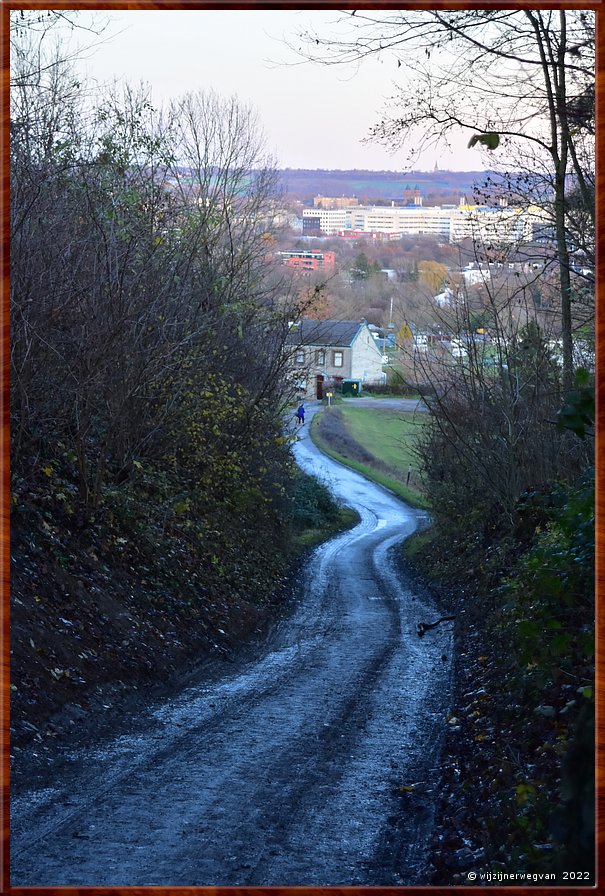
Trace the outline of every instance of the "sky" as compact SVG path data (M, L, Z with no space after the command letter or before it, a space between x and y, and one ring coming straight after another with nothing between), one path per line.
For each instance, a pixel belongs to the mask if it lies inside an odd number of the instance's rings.
M154 102L160 104L189 91L212 88L225 97L234 95L256 108L267 139L267 151L273 155L279 168L404 170L405 151L391 151L375 142L363 142L371 127L379 121L386 101L401 83L394 61L370 59L355 67L323 66L302 60L287 44L302 45L296 35L310 27L322 34L334 33L339 15L337 10L138 10L107 11L107 25L96 46L87 50L80 64L91 78L103 83L119 79L136 85L143 81L151 86ZM443 150L427 152L414 167L418 170L448 169L453 170L483 170L481 153L467 148L468 136L462 135L454 153Z

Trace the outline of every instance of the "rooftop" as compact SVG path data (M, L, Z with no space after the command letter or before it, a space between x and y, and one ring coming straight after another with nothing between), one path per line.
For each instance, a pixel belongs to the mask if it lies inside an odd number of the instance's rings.
M365 320L357 321L319 320L304 319L293 324L290 331L290 342L296 344L335 346L350 346L361 327L365 324Z

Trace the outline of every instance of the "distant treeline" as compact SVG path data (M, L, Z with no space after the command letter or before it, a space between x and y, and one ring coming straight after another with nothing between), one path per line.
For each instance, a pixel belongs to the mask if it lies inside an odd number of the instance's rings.
M311 198L316 195L335 196L355 196L361 200L366 196L372 199L402 200L405 189L419 189L425 198L431 194L447 194L472 193L473 189L483 183L489 172L480 171L462 172L436 170L431 172L414 171L408 172L388 171L281 169L279 175L282 187L288 195L303 200Z

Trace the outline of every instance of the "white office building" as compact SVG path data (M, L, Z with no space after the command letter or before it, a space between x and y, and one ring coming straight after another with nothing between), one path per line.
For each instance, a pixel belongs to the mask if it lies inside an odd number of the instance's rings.
M398 207L393 206L363 206L347 209L346 229L357 231L387 233L403 233L411 235L431 235L449 239L450 225L450 209L437 206L433 207L424 207L419 205Z
M327 209L318 207L310 209L303 209L303 233L318 230L327 235L337 235L339 231L346 228L347 215L348 209Z
M440 206L424 207L419 203L407 206L357 206L334 209L315 208L303 210L303 233L318 231L331 236L352 234L380 234L397 238L400 234L411 235L430 235L453 243L468 238L484 243L512 244L531 241L539 228L543 227L543 214L535 207L525 209L503 205L492 207L465 204L464 199L459 206Z
M533 236L532 220L526 211L517 207L502 206L490 207L471 205L461 205L451 214L450 237L450 242L457 242L467 238L471 238L478 242L507 244L531 241Z

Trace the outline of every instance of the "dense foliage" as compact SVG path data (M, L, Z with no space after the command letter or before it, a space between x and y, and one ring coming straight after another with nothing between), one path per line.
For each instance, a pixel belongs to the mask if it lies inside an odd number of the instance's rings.
M435 412L424 431L423 456L426 486L433 503L435 528L422 536L422 550L415 550L421 566L434 580L449 584L448 603L459 612L464 658L469 654L471 632L475 632L483 655L453 709L456 742L448 768L455 768L468 748L462 738L476 742L473 766L481 781L481 805L476 802L476 787L461 794L457 826L471 832L473 870L487 860L489 870L508 870L512 863L534 872L594 869L594 626L595 622L594 577L595 504L592 434L594 422L594 389L586 370L578 371L576 386L562 407L556 368L535 324L522 330L509 352L509 364L501 377L487 377L478 403L475 379L459 370L456 390L432 397ZM436 883L451 879L451 866L437 873ZM455 781L445 781L446 793L457 793Z
M175 100L169 109L155 110L144 88L101 93L73 75L61 40L47 53L62 17L35 18L38 29L19 16L11 33L11 402L11 529L13 558L13 693L16 722L46 715L106 678L135 682L156 663L164 678L182 659L252 635L281 587L304 519L296 502L302 489L315 527L334 526L338 509L295 471L288 438L283 436L283 413L289 398L286 340L290 322L305 310L267 257L273 229L276 175L254 112L237 100L200 92Z
M258 525L278 525L271 517L279 503L288 474L289 454L280 438L288 322L298 311L266 257L275 191L275 173L263 152L263 139L253 112L236 101L202 93L188 95L160 114L143 90L101 95L85 90L60 56L37 57L38 47L27 29L14 40L14 82L11 97L11 464L15 502L22 501L41 470L65 463L76 464L79 502L88 514L99 510L116 487L127 492L136 479L174 476L185 497L174 496L174 505L204 503L206 517L219 503L244 519L254 505Z

